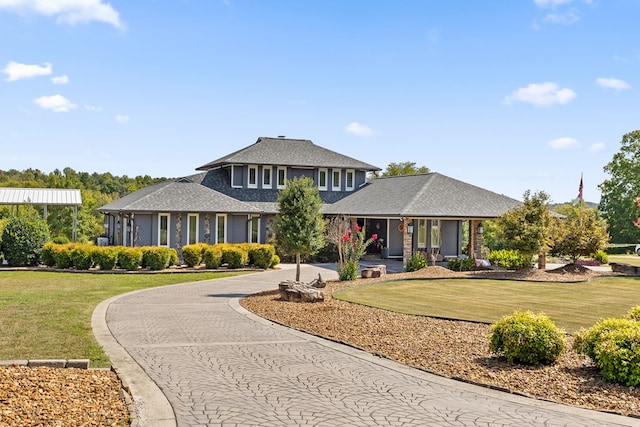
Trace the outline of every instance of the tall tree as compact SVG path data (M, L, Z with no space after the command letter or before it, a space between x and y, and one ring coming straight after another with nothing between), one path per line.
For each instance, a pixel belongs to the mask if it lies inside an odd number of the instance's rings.
M634 223L639 224L640 210L636 199L640 196L640 129L626 134L622 137L620 151L614 154L612 161L604 167L604 171L611 176L598 186L601 191L600 211L609 224L609 231L612 241L618 243L628 243L640 240L640 229Z
M420 174L430 173L430 169L424 166L417 167L415 162L406 161L397 163L395 162L390 163L384 171L379 174L375 172L374 177L400 176Z
M528 189L524 194L524 202L522 206L515 208L499 217L497 221L499 228L499 238L503 241L505 249L511 249L518 250L527 256L531 262L534 255L547 252L551 246L549 196L544 192L539 192L532 195Z
M278 246L283 252L289 255L296 255L296 281L300 281L300 263L301 255L313 255L324 246L324 237L325 223L321 211L322 201L317 187L312 179L307 177L302 177L286 181L285 187L278 196L277 202L280 207L274 223L275 238Z

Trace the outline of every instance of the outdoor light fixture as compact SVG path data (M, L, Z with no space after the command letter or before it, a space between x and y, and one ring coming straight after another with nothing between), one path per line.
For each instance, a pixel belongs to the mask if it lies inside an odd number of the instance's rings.
M483 224L479 224L477 228L477 233L479 234L483 234L484 230L483 226L481 225Z
M411 224L410 223L407 227L407 233L409 234L413 234L413 225Z

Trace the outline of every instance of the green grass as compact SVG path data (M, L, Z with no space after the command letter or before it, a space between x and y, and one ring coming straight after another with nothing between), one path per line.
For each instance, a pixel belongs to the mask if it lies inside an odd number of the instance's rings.
M91 316L96 306L102 301L117 295L136 290L167 285L212 279L241 274L237 272L216 272L165 274L100 274L10 271L0 272L0 360L53 358L58 359L91 359L91 367L105 367L111 364L93 336L91 325Z
M590 327L601 318L610 317L623 317L632 306L640 305L640 278L624 277L602 277L583 283L548 283L494 280L464 279L409 280L386 282L350 288L335 293L334 297L343 300L401 313L493 323L504 315L512 313L516 309L545 313L560 327L571 333L582 327Z

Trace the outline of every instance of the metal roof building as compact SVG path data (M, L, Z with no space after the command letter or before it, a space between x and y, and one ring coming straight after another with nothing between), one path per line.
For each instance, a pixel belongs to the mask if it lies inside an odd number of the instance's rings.
M59 205L74 206L73 219L72 240L76 241L77 217L77 207L82 204L82 199L80 190L76 189L40 188L4 188L0 187L0 205L9 205L13 206L24 205L39 205L44 207L44 216L46 219L47 213L47 206L52 205Z

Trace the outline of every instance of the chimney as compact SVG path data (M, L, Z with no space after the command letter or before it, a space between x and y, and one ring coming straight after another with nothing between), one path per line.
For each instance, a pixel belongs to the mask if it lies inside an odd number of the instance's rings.
M278 135L279 140L280 139L283 139L287 136L283 135Z

